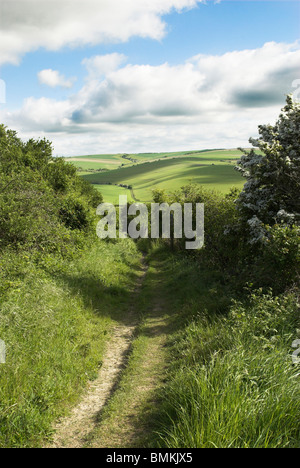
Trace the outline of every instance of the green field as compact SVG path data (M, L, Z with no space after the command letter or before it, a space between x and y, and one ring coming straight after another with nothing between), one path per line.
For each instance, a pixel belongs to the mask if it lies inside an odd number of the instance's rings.
M104 194L104 200L111 202L118 198L121 188L116 186L122 184L133 187L134 195L136 199L143 202L152 200L152 189L157 188L173 191L191 182L202 184L211 189L215 189L223 193L227 193L231 187L243 187L244 180L234 168L241 154L238 150L217 150L212 151L181 153L165 153L128 155L139 162L134 164L126 160L125 167L116 167L116 158L111 159L110 171L83 173L83 177L98 188ZM105 184L113 184L109 189ZM94 160L101 159L99 154ZM88 163L95 164L94 169L97 169L96 163Z
M69 157L65 159L69 162L71 162L77 167L93 169L97 169L106 168L111 169L116 166L126 165L130 165L147 161L150 162L157 160L168 158L178 157L188 155L195 155L197 156L202 153L206 153L211 151L213 152L216 150L206 150L202 151L173 152L155 153L139 153L135 154L131 153L129 154L125 153L121 154L106 154L88 155Z
M88 156L81 156L69 158L66 158L66 162L70 162L74 165L79 169L82 169L87 172L102 169L110 170L119 167L124 164L131 162L122 158L122 155L90 155Z
M103 200L108 203L111 203L117 205L119 201L119 196L122 195L127 195L128 202L132 202L133 201L130 190L118 186L110 185L95 185L95 188L100 191L103 196Z

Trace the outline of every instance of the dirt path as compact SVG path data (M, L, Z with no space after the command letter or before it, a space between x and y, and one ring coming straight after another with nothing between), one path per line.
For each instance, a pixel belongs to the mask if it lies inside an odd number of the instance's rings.
M97 424L98 415L103 409L113 393L120 377L122 371L128 354L130 350L135 330L138 324L138 315L134 305L137 296L139 295L142 284L148 268L143 261L142 266L142 273L139 279L133 298L132 306L128 318L131 325L116 325L112 331L112 335L109 340L101 369L96 380L91 382L86 393L79 404L74 408L69 416L63 419L54 427L55 431L52 444L46 447L53 448L83 448L88 434L92 433Z
M130 358L129 365L122 378L120 385L102 416L96 429L90 434L87 448L142 448L148 446L153 430L153 421L159 403L156 391L162 386L166 373L166 352L165 348L166 340L166 319L157 317L162 309L158 308L153 311L153 316L146 321L139 337L137 338Z
M175 330L176 316L168 305L164 288L165 279L164 270L159 262L152 261L147 274L140 299L140 305L143 315L143 319L138 328L138 332L135 337L127 364L117 388L109 402L99 416L98 424L88 437L86 447L93 448L135 448L152 447L156 436L157 426L157 417L161 410L161 391L166 380L169 363L169 353L167 344L170 334Z

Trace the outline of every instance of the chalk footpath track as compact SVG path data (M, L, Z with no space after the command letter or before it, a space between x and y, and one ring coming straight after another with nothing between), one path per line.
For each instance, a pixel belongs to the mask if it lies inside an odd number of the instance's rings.
M133 303L132 309L128 311L131 325L118 325L113 328L112 335L109 340L101 369L100 370L97 379L90 383L86 393L76 407L74 407L70 415L59 421L54 428L54 434L52 443L46 448L83 448L87 437L94 430L101 412L112 395L117 384L132 343L135 330L138 324L137 314ZM134 296L138 295L144 278L147 271L147 266L142 262L142 274L138 281Z

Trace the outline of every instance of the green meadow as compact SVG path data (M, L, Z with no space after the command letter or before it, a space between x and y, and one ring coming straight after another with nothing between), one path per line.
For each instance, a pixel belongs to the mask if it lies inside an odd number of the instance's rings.
M130 190L118 186L110 185L95 185L95 188L99 191L100 191L102 195L105 202L110 203L117 205L119 201L119 196L122 195L127 195L127 198L129 202L133 201Z
M77 169L82 170L88 172L96 170L108 170L116 168L122 165L125 160L122 160L122 157L117 155L93 155L91 156L83 156L70 158L66 158L66 162L72 163Z
M234 150L210 150L198 152L154 153L147 153L124 155L105 155L87 156L80 158L68 158L69 161L85 171L80 173L85 179L96 187L103 195L105 201L113 203L124 190L119 185L132 186L134 196L138 201L148 202L152 200L152 190L156 188L174 191L191 182L203 185L209 189L214 189L224 194L234 187L242 188L244 180L234 168L241 155L241 151ZM107 169L106 171L96 172L101 169Z

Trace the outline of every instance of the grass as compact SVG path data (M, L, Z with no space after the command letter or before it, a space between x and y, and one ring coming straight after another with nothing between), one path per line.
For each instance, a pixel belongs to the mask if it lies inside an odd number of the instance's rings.
M94 185L95 188L100 191L103 197L103 201L109 203L111 203L117 205L119 202L119 196L121 195L125 195L127 196L128 202L133 202L130 190L122 187L109 185Z
M236 162L241 156L241 152L235 149L230 150L210 150L164 153L152 153L105 155L82 156L74 158L67 158L67 160L82 170L80 175L96 186L99 184L103 190L105 201L113 203L117 200L120 192L119 184L132 185L135 198L143 202L152 202L152 189L159 188L174 191L191 182L199 183L211 189L216 189L223 193L227 193L234 186L240 188L244 185L244 179L234 169ZM110 189L105 188L105 184L113 184ZM94 172L100 169L105 169L105 172Z
M12 286L1 297L0 333L1 339L5 341L7 349L6 364L0 365L0 447L36 447L51 431L51 424L75 402L89 379L95 378L101 362L104 346L109 336L111 327L126 313L136 279L136 273L140 255L132 241L114 243L98 242L72 261L60 261L51 257L45 257L43 267L35 265L28 256L22 261L11 253L1 258L1 272L8 285L8 277Z
M194 275L188 263L180 265L181 289L191 299L182 301L181 308L187 320L185 326L169 337L171 364L166 386L161 393L162 402L157 432L159 436L154 443L161 447L176 448L299 448L300 429L299 425L300 403L299 367L292 365L291 345L299 332L299 310L296 297L292 295L277 297L259 292L253 293L248 303L228 303L229 292L218 281L214 283L211 272L198 272L198 287L193 282ZM177 268L168 274L170 288L178 277L178 259ZM175 312L180 306L180 297L173 306Z
M140 323L131 348L131 352L118 385L87 443L88 447L245 448L299 448L299 423L300 401L299 368L291 363L292 342L299 337L299 306L293 293L277 297L257 291L241 302L233 301L230 285L225 286L219 273L205 270L199 263L184 254L172 253L160 242L139 241L138 245L148 252L149 269L138 296L133 295L140 272L140 253L133 241L98 242L72 261L64 262L45 256L43 267L35 265L32 259L24 257L17 265L12 253L2 258L2 278L9 289L2 293L0 335L7 345L7 363L0 366L0 447L36 447L51 434L52 423L76 403L88 380L95 378L102 361L103 351L114 325L123 323L135 297L135 314L140 317Z
M236 152L223 152L211 152L164 159L152 162L147 162L112 170L104 173L97 173L84 175L83 177L93 184L103 184L107 183L132 185L137 199L141 201L152 201L152 189L157 188L165 189L168 191L174 191L191 182L198 183L212 189L216 188L221 192L226 194L232 186L242 187L244 183L244 179L234 170L234 165L233 160L236 156Z
M87 173L102 169L103 170L107 170L114 169L123 165L131 162L123 158L121 154L112 154L108 155L104 154L105 155L94 155L78 156L65 158L66 161L73 164L77 168L82 170Z
M299 336L299 310L296 296L289 294L278 297L256 291L242 303L232 301L229 287L223 286L218 273L205 271L194 261L183 256L172 254L164 249L154 248L148 256L150 267L144 283L139 302L144 317L132 347L132 352L118 388L101 417L98 428L90 438L90 446L111 447L212 448L299 448L300 429L299 424L300 402L299 367L293 365L291 357L293 340Z
M158 243L158 257L150 262L148 270L135 302L135 314L141 318L135 335L126 367L123 372L117 388L106 406L99 416L98 425L87 441L87 447L94 447L135 448L148 446L155 430L156 414L160 406L160 400L157 393L163 387L166 371L168 356L166 345L168 335L177 330L180 323L179 313L174 315L172 310L168 308L164 291L161 287L164 283L165 268L161 267L169 262L169 256L166 251L160 252Z

